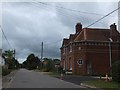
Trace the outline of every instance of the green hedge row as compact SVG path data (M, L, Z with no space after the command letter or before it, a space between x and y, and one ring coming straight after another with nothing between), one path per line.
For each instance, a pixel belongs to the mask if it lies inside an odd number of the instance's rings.
M11 70L3 68L2 69L2 76L8 75L11 71Z
M120 60L116 61L114 64L113 62L112 69L112 77L113 81L120 82Z

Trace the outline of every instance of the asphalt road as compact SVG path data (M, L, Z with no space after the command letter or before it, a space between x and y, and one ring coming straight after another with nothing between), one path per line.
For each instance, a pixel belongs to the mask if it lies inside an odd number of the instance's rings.
M83 82L90 81L97 80L99 79L91 76L84 76L70 75L64 75L63 78L64 81L70 82L75 84L80 85L80 83L85 83ZM59 78L61 77L56 77Z
M0 90L2 89L2 77L0 75Z
M83 87L79 85L74 84L69 82L67 82L63 80L61 80L57 78L52 77L48 75L46 75L41 72L30 71L25 69L19 69L21 70L17 71L10 84L10 87L8 88L81 88L81 90L84 88L85 87Z

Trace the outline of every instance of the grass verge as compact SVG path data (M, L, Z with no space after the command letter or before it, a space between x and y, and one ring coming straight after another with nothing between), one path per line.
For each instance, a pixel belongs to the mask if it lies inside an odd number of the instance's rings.
M97 88L110 89L111 90L111 89L115 90L119 88L120 88L120 83L111 81L107 81L107 82L104 80L96 80L94 81L89 81L85 82L85 84L97 87Z
M55 76L56 77L62 75L59 73L55 72L52 72L48 73L48 75Z

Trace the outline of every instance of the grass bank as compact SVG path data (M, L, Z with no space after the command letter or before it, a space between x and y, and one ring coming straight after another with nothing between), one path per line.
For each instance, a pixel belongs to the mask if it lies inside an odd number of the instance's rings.
M120 83L111 81L107 81L107 82L104 80L97 80L93 81L89 81L85 82L85 84L97 87L97 88L101 88L106 89L115 90L119 88L120 88Z

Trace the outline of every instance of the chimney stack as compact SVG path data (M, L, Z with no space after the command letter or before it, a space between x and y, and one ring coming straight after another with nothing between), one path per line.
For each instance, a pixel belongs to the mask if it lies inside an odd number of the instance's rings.
M115 36L116 35L117 27L115 24L116 23L114 23L110 25L110 36Z
M82 30L82 24L80 22L76 24L76 33L83 31Z

